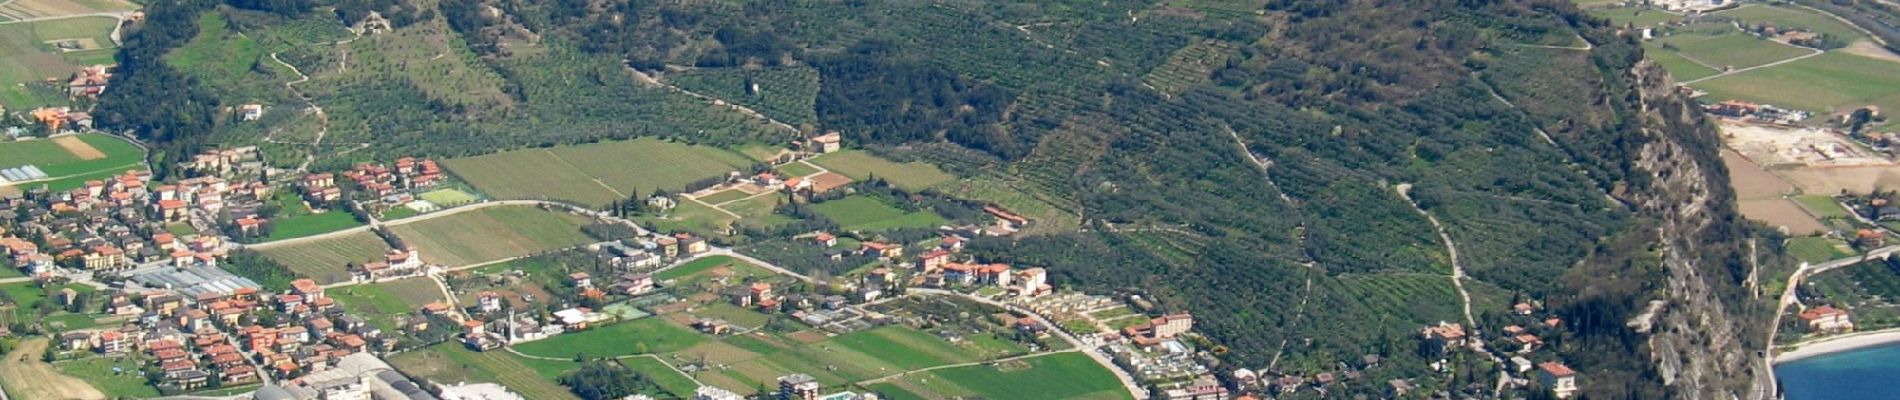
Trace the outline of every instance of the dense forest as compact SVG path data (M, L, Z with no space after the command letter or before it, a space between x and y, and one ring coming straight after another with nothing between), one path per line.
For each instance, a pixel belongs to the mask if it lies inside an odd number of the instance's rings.
M250 0L228 6L282 13L413 14L393 35L354 43L286 48L285 56L310 67L312 100L329 110L332 140L370 145L334 162L415 154L449 156L635 136L666 135L698 143L730 144L784 141L788 132L645 83L640 78L678 73L703 86L722 76L809 81L809 72L766 74L760 71L816 71L817 91L807 110L772 102L774 115L814 116L802 130L840 130L851 143L875 149L957 148L929 156L965 177L999 180L1026 196L1073 203L1082 229L976 241L971 250L988 260L1049 267L1058 285L1100 293L1144 294L1166 311L1194 311L1198 330L1225 347L1222 367L1314 374L1369 353L1392 360L1391 378L1418 373L1428 361L1412 339L1421 324L1464 319L1449 280L1455 262L1467 272L1474 313L1497 313L1524 298L1539 299L1564 322L1556 353L1592 378L1582 382L1589 397L1663 397L1669 391L1730 392L1744 376L1732 371L1666 388L1645 336L1624 326L1649 300L1676 298L1744 328L1710 334L1751 346L1763 309L1738 288L1745 272L1736 249L1755 232L1736 218L1711 130L1647 68L1634 38L1560 0L1210 1L1186 8L1143 1L760 1L738 2L444 0L438 10L404 11L405 3L312 3L309 7ZM162 0L127 43L115 89L101 104L102 124L137 131L161 145L155 159L175 159L203 145L254 140L213 115L232 100L209 97L211 83L175 71L159 58L196 36L195 16L223 8L211 0ZM357 56L351 71L334 70L336 48L394 54L412 33L466 46L418 52L406 61ZM815 250L767 240L756 247L788 249L785 259L820 270L840 269ZM1662 283L1684 277L1686 267L1708 292L1678 293ZM406 74L409 65L443 65L440 73ZM1381 388L1369 384L1339 390L1379 397ZM1678 207L1695 207L1697 222L1679 222ZM1466 391L1467 375L1436 388ZM1438 230L1460 249L1456 262ZM153 107L139 99L178 98ZM810 217L806 230L832 225Z

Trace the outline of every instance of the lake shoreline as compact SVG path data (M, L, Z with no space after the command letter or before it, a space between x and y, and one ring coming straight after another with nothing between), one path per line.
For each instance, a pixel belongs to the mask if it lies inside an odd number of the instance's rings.
M1839 353L1887 345L1900 344L1900 327L1880 330L1847 334L1816 339L1795 344L1793 350L1779 351L1772 357L1772 364L1776 365L1824 355Z

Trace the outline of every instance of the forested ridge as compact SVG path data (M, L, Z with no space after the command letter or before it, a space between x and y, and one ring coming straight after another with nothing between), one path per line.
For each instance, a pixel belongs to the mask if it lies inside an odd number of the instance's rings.
M1632 37L1560 0L1210 1L1191 8L1145 1L591 1L445 0L417 10L392 39L364 39L346 46L364 49L432 28L458 46L408 60L450 63L452 74L355 77L334 69L337 45L291 47L285 57L308 61L316 103L332 111L331 140L373 145L330 162L409 155L455 156L522 147L654 135L718 144L783 141L786 132L638 83L627 70L658 77L702 71L816 71L818 86L804 130L841 130L852 145L893 152L923 144L969 149L929 154L961 174L1002 179L1014 190L1074 204L1084 226L1074 231L977 241L971 250L988 260L1049 267L1058 285L1101 293L1144 293L1166 310L1195 312L1199 330L1226 349L1222 366L1286 373L1320 372L1370 353L1393 360L1383 379L1429 374L1414 339L1421 324L1462 320L1457 296L1449 294L1450 255L1432 226L1395 188L1407 183L1419 207L1442 221L1469 276L1474 313L1501 315L1514 300L1537 299L1564 322L1556 353L1590 378L1582 382L1591 397L1663 397L1668 392L1739 390L1739 373L1698 381L1708 387L1665 387L1644 335L1624 326L1649 301L1667 297L1659 228L1674 226L1662 202L1703 201L1693 257L1726 314L1743 326L1761 314L1743 292L1735 248L1754 231L1737 220L1710 134L1693 109L1659 107L1647 92L1668 86L1642 74L1641 49ZM121 56L122 71L101 107L102 125L139 132L159 144L161 161L211 143L256 142L256 135L217 116L237 100L208 96L217 85L171 69L159 58L194 37L196 16L214 10L235 15L259 11L222 8L212 0L160 0ZM403 10L410 2L362 5L313 0L306 5L225 4L275 13L348 15L359 9ZM1681 176L1660 175L1644 156L1696 165L1707 195L1658 194ZM1487 376L1455 374L1438 388L1461 390ZM1378 384L1339 389L1378 396ZM151 107L151 96L180 99Z

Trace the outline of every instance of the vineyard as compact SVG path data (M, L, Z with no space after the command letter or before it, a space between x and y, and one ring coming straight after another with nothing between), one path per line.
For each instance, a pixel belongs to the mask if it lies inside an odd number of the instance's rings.
M374 233L360 232L343 236L266 249L261 251L266 256L288 267L296 274L312 278L322 283L334 283L348 280L349 276L347 265L353 263L359 264L379 259L389 248L383 240Z
M761 69L739 68L712 69L707 67L666 74L666 80L677 87L748 107L774 119L793 125L817 123L815 104L819 88L819 77L817 71L807 67L783 67Z
M1168 58L1167 62L1151 71L1143 78L1143 82L1165 93L1178 94L1197 86L1207 81L1215 68L1223 66L1234 50L1232 45L1226 42L1210 40L1199 40L1177 51Z

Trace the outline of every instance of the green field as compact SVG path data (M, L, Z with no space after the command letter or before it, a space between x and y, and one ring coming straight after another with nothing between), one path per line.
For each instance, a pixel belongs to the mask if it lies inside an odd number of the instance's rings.
M579 399L552 378L578 368L578 364L568 361L534 360L522 357L503 351L477 352L468 350L458 342L451 341L422 349L395 354L387 357L391 365L406 374L444 384L455 384L461 382L488 382L501 384L531 399ZM535 373L520 373L528 370Z
M1850 26L1830 16L1812 11L1778 5L1758 4L1723 11L1713 14L1735 18L1745 25L1756 25L1767 24L1779 27L1796 27L1806 29L1841 39L1843 41L1851 41L1864 37L1864 34Z
M1845 218L1849 217L1848 211L1844 208L1832 197L1820 195L1804 195L1795 197L1795 200L1805 209L1820 219L1841 218Z
M80 293L87 293L97 290L91 286L76 284L69 284L42 288L31 282L19 282L17 283L0 284L0 292L4 293L23 309L32 309L41 301L47 298L49 293L54 293L63 288L70 288Z
M948 223L945 219L927 210L916 211L907 213L874 198L859 196L854 196L815 204L811 208L837 223L843 229L853 231L868 231L907 228L924 228L933 227Z
M687 277L702 273L720 267L731 267L742 270L748 275L760 275L765 274L763 269L746 262L740 261L732 257L720 255L699 258L677 266L660 271L653 276L658 280L664 281Z
M334 210L319 214L309 214L287 218L280 218L272 221L272 230L265 241L272 241L309 236L362 226L362 222L357 221L353 214L344 210Z
M649 138L635 140L513 151L480 156L446 160L444 164L449 170L484 193L498 199L555 199L596 206L661 189L676 193L692 182L720 176L751 164L744 156L714 147L695 146Z
M1715 75L1721 71L1705 66L1671 51L1662 48L1653 44L1645 43L1643 47L1646 55L1664 68L1678 82L1683 82Z
M61 361L54 364L61 373L84 380L107 395L116 398L151 398L161 396L156 388L146 384L146 380L142 373L145 361L138 357L113 357L96 356L68 361ZM120 372L113 372L116 366Z
M63 80L85 66L96 64L111 64L110 56L115 45L108 36L117 21L109 17L82 17L56 20L0 25L0 105L10 110L23 111L42 106L70 104L64 92ZM90 39L99 46L100 50L62 52L46 41L81 38ZM50 78L63 84L56 88L39 84Z
M421 251L425 260L432 263L456 267L532 254L580 245L592 240L578 229L585 219L571 214L546 211L532 206L496 206L394 226L389 228L406 242Z
M325 294L335 299L347 310L353 314L369 318L371 322L386 331L394 332L398 328L393 317L409 314L419 309L425 304L443 301L440 290L430 278L410 278L382 283L349 286L327 290Z
M775 170L790 177L803 177L819 173L821 170L803 161L798 161L779 165L774 167Z
M743 199L752 195L736 189L729 189L723 191L717 192L704 196L695 198L700 201L709 204L717 205L721 203Z
M1062 353L1024 360L1027 369L1004 371L988 365L969 366L933 371L929 373L961 388L990 399L1056 399L1132 399L1113 374L1085 355L1076 353Z
M705 339L700 334L687 328L674 324L662 318L645 318L637 320L592 328L584 331L566 333L550 338L514 346L516 350L524 354L537 356L571 358L580 353L590 357L613 357L638 354L660 353L676 351L689 348Z
M1737 99L1818 112L1832 110L1841 111L1868 105L1878 105L1885 109L1900 109L1900 63L1896 63L1839 52L1830 52L1823 55L1775 66L1709 80L1692 85L1709 93L1705 101ZM1787 96L1798 92L1801 96Z
M831 340L831 342L862 353L881 357L882 360L902 368L911 370L943 365L978 361L988 358L957 347L934 335L899 325L893 325L850 333Z
M691 232L703 236L723 235L731 224L739 219L712 207L695 201L681 201L677 207L666 212L664 217L644 216L637 218L640 223L664 232L679 231Z
M1809 54L1810 50L1795 47L1770 41L1737 31L1729 31L1718 34L1708 34L1697 32L1678 34L1657 39L1665 48L1672 47L1681 55L1718 68L1727 67L1737 69L1757 66Z
M1804 262L1815 263L1841 258L1851 255L1836 246L1842 244L1837 240L1820 237L1802 237L1789 239L1786 245L1786 249L1789 254Z
M114 136L102 134L82 134L74 136L105 155L101 158L83 160L50 139L42 139L6 142L0 142L0 169L32 164L50 176L51 180L23 185L32 187L44 184L53 190L65 190L80 187L86 180L103 179L134 169L143 169L144 153L136 145Z
M935 166L920 162L898 163L883 159L859 150L845 150L812 158L811 162L837 173L858 180L865 180L874 176L906 190L917 191L950 181L956 177L942 171Z
M772 316L749 309L743 308L726 301L716 301L705 305L691 312L695 317L708 318L718 318L743 327L747 329L762 327Z
M441 189L417 195L420 198L443 207L450 207L460 204L471 203L479 199L475 195L454 189Z
M299 275L309 277L321 283L331 283L349 280L348 263L363 263L380 259L390 249L382 238L373 233L365 231L342 236L267 248L260 251L266 256L283 264Z

